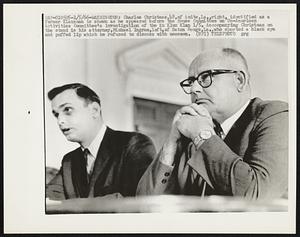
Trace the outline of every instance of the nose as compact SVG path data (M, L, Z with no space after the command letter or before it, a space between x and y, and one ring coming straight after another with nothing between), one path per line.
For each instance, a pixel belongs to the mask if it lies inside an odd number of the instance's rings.
M60 127L65 124L65 120L64 116L60 115L58 115L57 120L57 122Z
M203 92L203 88L202 87L198 82L196 79L191 86L191 88L190 88L192 95L194 92L194 94L198 92L202 93Z

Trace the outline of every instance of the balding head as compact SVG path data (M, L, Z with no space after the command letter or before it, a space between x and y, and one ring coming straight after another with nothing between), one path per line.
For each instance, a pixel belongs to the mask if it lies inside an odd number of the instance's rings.
M239 110L247 101L250 97L249 74L246 60L242 54L235 49L227 48L219 48L215 49L206 50L200 53L192 62L189 69L189 78L197 78L199 83L194 82L191 86L190 90L191 94L191 99L193 103L201 104L207 108L213 118L221 123ZM208 83L210 79L211 84Z
M191 75L197 75L203 71L212 69L212 67L215 69L227 69L232 70L243 71L247 77L248 81L250 75L248 69L247 61L243 55L238 51L234 49L230 48L218 48L214 49L209 49L202 52L193 60L190 66L189 73Z

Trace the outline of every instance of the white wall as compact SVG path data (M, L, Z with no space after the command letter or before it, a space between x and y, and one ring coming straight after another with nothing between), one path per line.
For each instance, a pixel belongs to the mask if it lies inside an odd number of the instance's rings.
M87 49L88 70L87 80L88 84L96 90L101 99L103 118L107 125L117 129L129 130L133 128L130 120L131 116L130 111L127 109L130 105L130 100L126 96L126 80L125 75L122 75L118 69L117 62L117 55L121 53L124 49L129 48L141 42L142 41L130 40L89 40Z
M157 40L47 40L45 43L45 91L47 92L55 86L73 82L80 82L85 83L96 91L99 95L101 99L104 121L110 126L115 129L126 130L133 130L132 96L127 84L131 77L135 77L135 82L140 77L146 79L149 75L145 76L140 72L130 71L125 74L120 69L118 62L118 58L125 53L138 47L143 52L143 45L147 43L157 45ZM218 46L227 46L234 47L242 52L248 61L251 77L253 96L258 96L264 99L278 99L287 101L288 95L287 87L288 75L287 68L288 64L287 59L287 40L279 39L216 40L212 39L205 40L195 39L189 40L181 39L175 40L166 40L160 41L165 45L171 44L185 53L185 60L190 61L204 48L208 48ZM63 155L78 146L67 141L60 132L52 115L49 101L46 100L46 158L46 165L58 168ZM152 62L149 58L149 52L147 52L147 63ZM164 86L165 90L165 94L168 94L168 88ZM159 69L165 69L163 65ZM157 99L163 100L163 96ZM182 100L185 102L188 97ZM170 76L170 81L174 78Z
M267 39L253 40L255 39L245 40L246 39L236 42L236 48L244 53L244 55L248 61L251 77L252 95L262 97L263 99L278 100L288 101L288 50L287 40L279 39L272 39L274 40Z

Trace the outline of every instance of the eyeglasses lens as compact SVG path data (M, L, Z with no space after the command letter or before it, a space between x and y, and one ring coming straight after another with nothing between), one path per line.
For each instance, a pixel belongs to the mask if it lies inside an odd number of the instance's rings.
M198 78L198 81L200 85L204 88L206 88L210 86L212 78L212 73L208 72L205 72L207 73L200 74Z

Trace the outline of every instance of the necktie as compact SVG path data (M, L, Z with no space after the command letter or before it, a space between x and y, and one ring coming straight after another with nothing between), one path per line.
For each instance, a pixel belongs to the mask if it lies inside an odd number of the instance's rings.
M86 156L87 152L81 150L80 157L79 155L77 161L74 165L74 172L72 175L76 181L76 186L78 193L81 198L84 198L88 196L89 188L87 171L86 164L86 160L87 162ZM75 165L76 163L76 167Z
M217 136L219 136L222 140L224 136L224 134L223 130L220 124L215 120L213 120L213 122L215 126L214 125L214 130Z
M88 159L88 156L90 152L89 151L86 147L83 152L85 163L85 169L87 170ZM87 181L89 184L89 172L87 171Z

